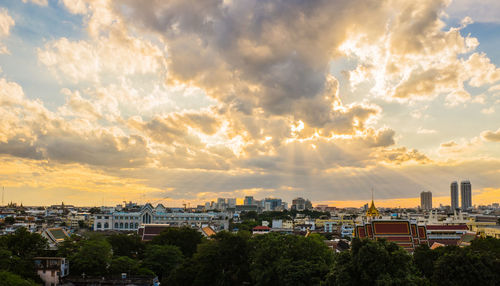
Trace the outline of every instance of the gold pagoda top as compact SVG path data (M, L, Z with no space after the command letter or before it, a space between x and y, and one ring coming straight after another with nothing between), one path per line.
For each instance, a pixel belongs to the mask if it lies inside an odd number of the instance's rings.
M378 210L375 206L373 198L373 188L372 190L372 199L371 204L369 208L366 213L366 217L369 217L374 218L380 216L380 214Z
M380 214L377 208L375 207L373 199L372 200L371 204L370 206L366 213L366 216L369 217L376 217L380 216Z

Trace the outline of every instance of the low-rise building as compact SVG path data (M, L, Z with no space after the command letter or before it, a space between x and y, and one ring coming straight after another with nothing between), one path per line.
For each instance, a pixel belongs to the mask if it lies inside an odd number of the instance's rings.
M69 275L69 262L65 258L59 257L35 257L34 260L35 266L37 273L46 286L54 286L61 285L61 278Z

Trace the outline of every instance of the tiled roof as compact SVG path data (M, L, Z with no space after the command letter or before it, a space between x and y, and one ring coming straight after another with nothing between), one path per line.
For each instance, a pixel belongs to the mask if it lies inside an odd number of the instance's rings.
M464 225L427 225L427 230L468 230L468 229L467 225L463 224Z
M216 234L216 232L209 226L205 226L207 227L203 227L202 230L204 234L208 237L209 237Z

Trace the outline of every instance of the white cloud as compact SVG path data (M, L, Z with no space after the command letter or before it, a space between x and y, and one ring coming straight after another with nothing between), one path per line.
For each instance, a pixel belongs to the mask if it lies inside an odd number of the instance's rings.
M48 0L22 0L23 3L27 3L30 2L37 5L42 6L47 6L48 4Z
M9 36L11 27L15 25L15 22L12 18L8 13L7 9L3 8L0 7L0 40L4 37L5 37ZM0 42L0 54L8 54L9 52L6 46Z

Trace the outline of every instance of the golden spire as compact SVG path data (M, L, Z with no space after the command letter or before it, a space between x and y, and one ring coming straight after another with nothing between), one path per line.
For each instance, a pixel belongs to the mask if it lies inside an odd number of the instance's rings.
M372 199L371 204L369 208L366 213L367 218L368 217L375 218L381 215L375 206L374 202L373 187L372 189Z

